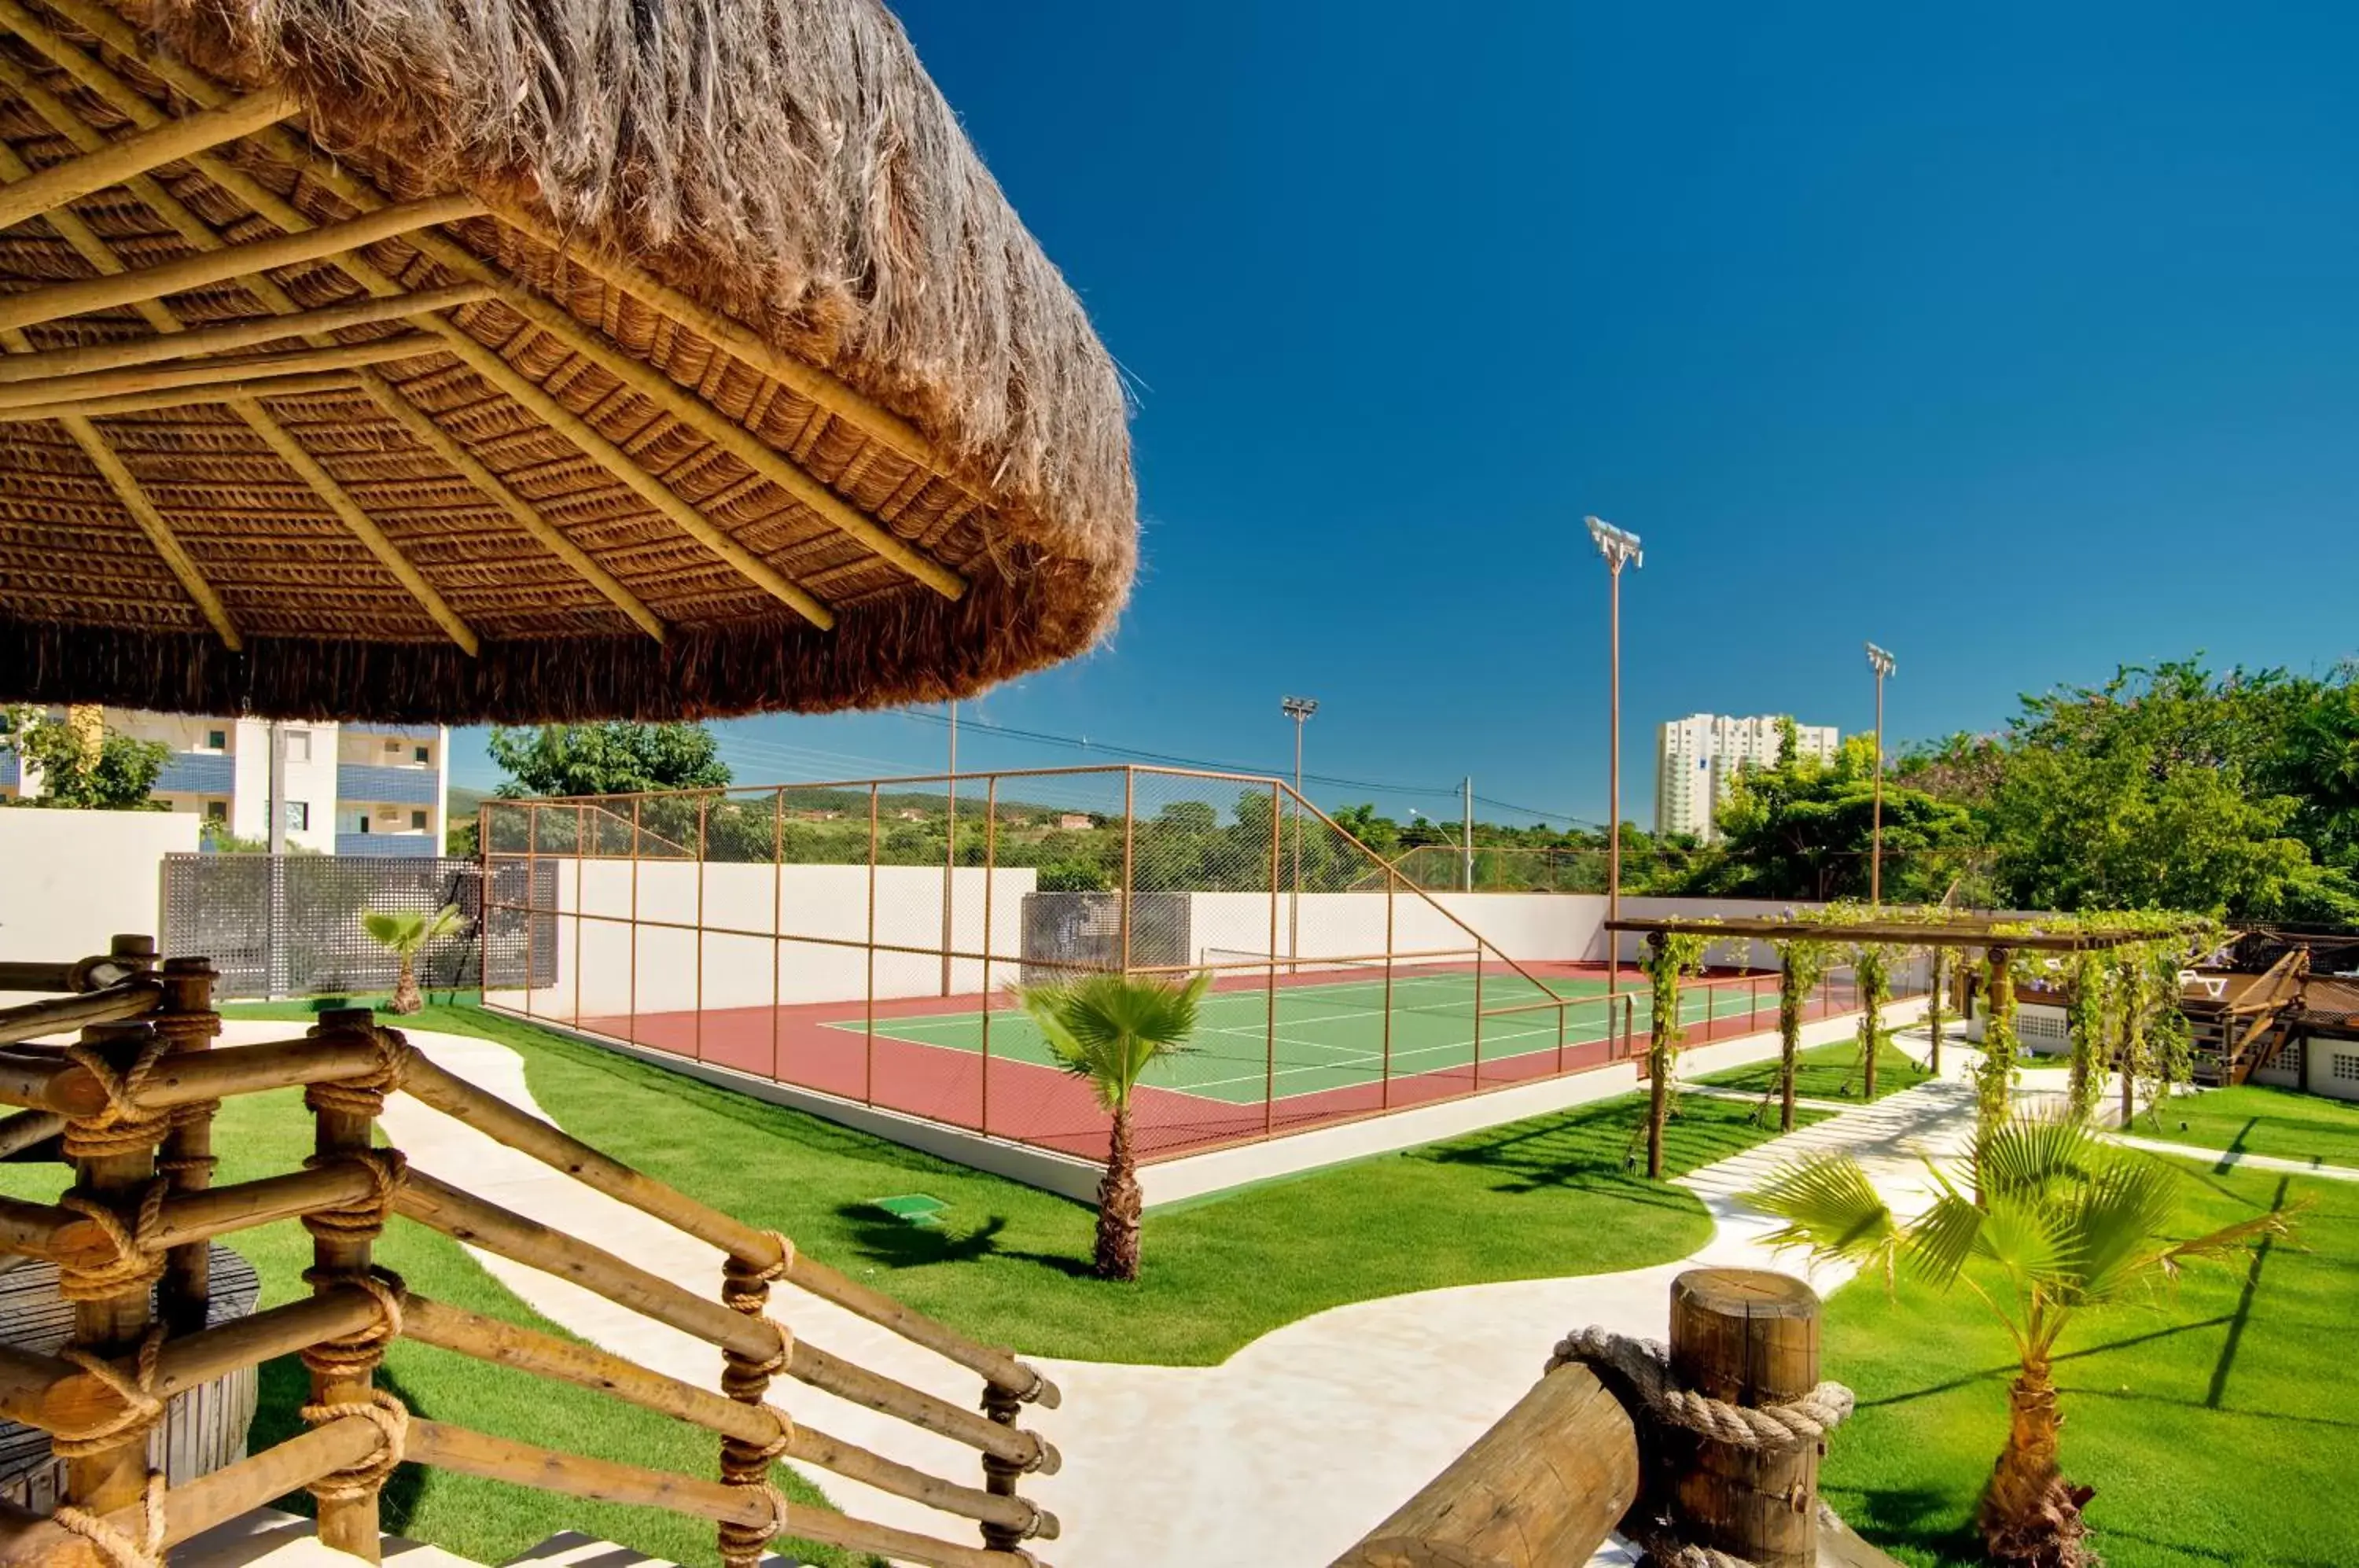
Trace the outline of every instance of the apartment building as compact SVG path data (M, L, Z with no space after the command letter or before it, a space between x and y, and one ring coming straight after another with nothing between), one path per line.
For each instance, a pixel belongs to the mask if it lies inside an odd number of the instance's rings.
M285 755L283 811L288 847L342 855L434 855L443 851L448 777L447 732L439 726L290 721L276 725ZM173 811L192 812L241 839L260 842L269 838L272 724L261 720L194 717L110 710L103 717L108 731L163 744L171 751L151 793ZM39 794L38 772L20 779L15 756L0 757L0 794Z
M1716 834L1716 811L1727 800L1741 772L1748 766L1767 768L1777 761L1785 717L1777 714L1745 717L1698 713L1658 725L1654 830L1658 833L1689 833L1707 842ZM1834 726L1797 725L1799 755L1832 762L1840 749L1840 733Z

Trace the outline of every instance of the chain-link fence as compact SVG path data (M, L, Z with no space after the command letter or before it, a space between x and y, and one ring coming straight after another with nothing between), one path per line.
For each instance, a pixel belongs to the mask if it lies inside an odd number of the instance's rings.
M1603 898L1482 899L1423 890L1277 780L1136 766L485 804L480 828L496 921L516 920L533 982L486 988L487 1002L519 1014L846 1100L1092 1157L1103 1154L1109 1120L1093 1086L1066 1073L1016 992L1099 974L1211 978L1190 1049L1153 1067L1133 1099L1137 1148L1155 1159L1600 1066L1645 1052L1647 1001L1635 969L1608 967ZM1775 1026L1775 977L1729 969L1689 987L1685 1023L1695 1043ZM1831 984L1811 1012L1843 1011L1848 997Z
M549 861L501 863L490 923L483 920L483 862L443 857L372 857L258 855L168 855L163 868L163 951L207 955L221 975L215 994L236 998L376 993L396 985L398 960L363 929L367 913L424 913L456 906L462 919L459 928L417 955L419 985L434 990L474 989L486 985L500 988L545 987L557 982L553 932L556 865Z
M1768 858L1734 856L1721 847L1648 844L1626 847L1620 866L1620 887L1625 895L1776 898L1814 902L1866 899L1878 887L1870 852L1809 849ZM1605 893L1609 878L1608 855L1603 845L1576 847L1428 844L1405 849L1392 866L1408 884L1427 891ZM1989 908L1994 900L1993 855L1988 850L1888 847L1883 856L1879 885L1883 901Z

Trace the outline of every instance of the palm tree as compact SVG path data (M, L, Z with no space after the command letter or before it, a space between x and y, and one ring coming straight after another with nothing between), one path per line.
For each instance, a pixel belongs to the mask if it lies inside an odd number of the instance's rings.
M1200 1003L1212 980L1207 973L1181 984L1106 972L1067 982L1020 988L1016 995L1066 1072L1091 1082L1114 1119L1105 1173L1100 1184L1093 1271L1102 1278L1131 1282L1138 1276L1141 1199L1132 1144L1131 1096L1147 1069L1158 1061L1191 1049L1187 1042L1197 1025Z
M398 962L397 980L389 1003L391 1012L403 1015L419 1013L424 1005L416 976L417 955L432 943L457 932L465 922L456 905L447 905L433 912L364 912L361 918L366 934L396 955Z
M1971 1157L1973 1197L1939 1172L1940 1191L1931 1209L1906 1226L1894 1217L1857 1161L1846 1155L1821 1155L1780 1170L1752 1201L1788 1222L1770 1244L1807 1247L1814 1258L1843 1259L1889 1271L1902 1260L1941 1290L1962 1284L2006 1328L2020 1363L2009 1392L2010 1431L1980 1504L1978 1522L1991 1561L2015 1568L2073 1568L2090 1562L2082 1511L2092 1491L2068 1484L2058 1465L2062 1416L2051 1369L2058 1342L2083 1312L2114 1304L2174 1275L2185 1262L2233 1253L2263 1235L2284 1235L2287 1216L2274 1212L2192 1239L2173 1240L2165 1232L2174 1211L2179 1173L2161 1160L2104 1139L2073 1118L2017 1116L1982 1132Z

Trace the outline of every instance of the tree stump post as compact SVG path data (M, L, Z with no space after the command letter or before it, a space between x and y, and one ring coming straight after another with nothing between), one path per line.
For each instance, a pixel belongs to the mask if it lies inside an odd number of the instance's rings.
M1728 1403L1749 1407L1785 1403L1809 1393L1819 1382L1821 1301L1806 1283L1788 1275L1753 1269L1692 1269L1679 1276L1672 1285L1669 1349L1673 1384ZM1670 1427L1663 1433L1675 1531L1684 1541L1745 1558L1762 1568L1814 1568L1818 1561L1817 1477L1823 1445L1812 1443L1779 1452L1742 1447Z
M216 974L206 958L170 958L163 964L164 997L155 1027L173 1056L209 1050L221 1024L211 1004ZM212 1133L217 1101L177 1107L156 1168L169 1178L174 1195L201 1192L211 1186L214 1163ZM210 1304L210 1244L201 1239L168 1250L159 1292L158 1311L172 1335L190 1334L205 1328Z

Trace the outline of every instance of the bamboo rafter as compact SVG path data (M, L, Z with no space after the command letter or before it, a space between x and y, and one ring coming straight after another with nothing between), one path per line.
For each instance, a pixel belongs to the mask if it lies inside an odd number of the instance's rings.
M187 164L285 233L228 248L246 257L242 277L228 257L186 257L160 280L207 278L267 283L255 266L324 260L391 307L407 291L356 248L396 234L462 287L480 289L630 391L862 548L949 598L965 592L966 580L847 503L790 459L662 373L432 227L478 212L468 197L395 204L352 170L321 158L299 136L267 125L247 139L343 200L359 216L322 225L215 152L195 151ZM439 336L479 377L608 473L654 511L766 593L823 629L833 625L833 612L815 595L737 540L505 356L452 321L410 319ZM653 637L664 637L664 620L479 462L453 460L463 452L427 410L392 405L401 387L386 377L364 375L361 385L393 418ZM940 455L909 426L812 367L797 365L702 310L687 321L726 352L892 451L948 470ZM16 0L5 0L0 22L146 133L176 122L92 53L66 38ZM236 100L226 87L151 47L106 10L61 2L51 8L150 70L207 114ZM53 320L59 307L116 299L131 282L57 285L0 300L0 320ZM679 308L690 303L639 275L624 279ZM451 618L428 610L459 641ZM184 217L158 209L186 234ZM156 191L134 185L134 194L149 201ZM451 309L446 299L429 299L429 310ZM341 519L346 509L324 496Z
M159 324L158 336L0 362L0 381L39 374L27 362L47 361L58 373L132 365L163 358L230 350L297 334L322 352L342 346L329 334L346 328L405 321L475 302L491 295L488 285L469 284L364 299L307 311L266 275L256 272L237 278L275 317L190 332ZM525 531L566 563L659 642L665 626L634 593L479 463L381 376L364 374L355 382L411 433L503 508ZM1 55L0 81L5 81L53 128L87 147L97 135L62 103ZM133 186L134 192L190 244L201 251L226 249L228 244L209 223L160 186L149 181ZM285 393L329 389L330 383L280 388ZM226 168L209 158L198 158L199 167ZM224 635L231 648L240 646L234 635Z

